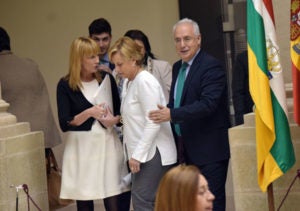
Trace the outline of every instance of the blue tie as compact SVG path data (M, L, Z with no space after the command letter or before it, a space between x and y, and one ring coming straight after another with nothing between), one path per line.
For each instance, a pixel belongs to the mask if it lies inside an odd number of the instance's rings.
M184 85L186 74L186 70L188 66L188 63L184 62L181 67L179 71L179 73L177 79L176 94L175 103L174 107L177 108L180 106L181 96L182 98L182 93ZM178 136L181 136L180 128L179 124L175 124L175 130Z

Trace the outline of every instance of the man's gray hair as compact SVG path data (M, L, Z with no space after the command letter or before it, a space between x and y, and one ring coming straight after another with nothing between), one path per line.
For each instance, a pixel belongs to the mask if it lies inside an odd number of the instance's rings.
M188 18L186 18L179 20L173 27L173 35L175 31L177 26L181 24L183 24L187 23L192 25L194 30L194 34L197 36L198 35L200 35L200 31L198 23L193 20Z

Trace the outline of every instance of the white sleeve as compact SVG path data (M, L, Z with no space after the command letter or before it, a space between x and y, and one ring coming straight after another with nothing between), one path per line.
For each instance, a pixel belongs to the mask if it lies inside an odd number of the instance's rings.
M160 129L160 124L155 123L148 118L149 111L157 109L157 105L162 103L162 98L163 94L160 86L157 80L153 76L145 75L150 77L144 77L139 81L138 86L138 98L140 102L141 109L143 112L145 120L144 127L142 133L141 139L133 152L132 157L133 158L141 162L145 162L151 149L151 148L155 147L156 143L155 144L155 139Z

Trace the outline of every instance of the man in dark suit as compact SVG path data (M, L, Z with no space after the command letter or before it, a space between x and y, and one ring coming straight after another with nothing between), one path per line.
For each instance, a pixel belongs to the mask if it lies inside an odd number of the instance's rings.
M248 57L247 50L244 51L237 55L233 70L231 89L232 87L232 97L235 116L235 125L239 125L244 123L244 117L243 119L244 114L252 112L254 103L250 94L249 87L248 65Z
M228 136L228 129L230 125L229 117L226 74L221 64L218 60L206 53L200 48L201 44L201 37L198 24L192 20L185 18L176 23L173 28L174 38L177 52L181 59L173 65L173 73L169 103L167 107L158 104L158 110L150 111L149 118L158 123L165 121L171 121L178 148L178 155L179 163L183 163L196 165L207 179L211 190L216 198L214 202L214 210L225 210L226 206L225 186L230 155ZM187 63L187 67L185 71L185 80L181 96L179 87L180 81L181 67L183 63ZM176 101L181 97L180 102Z

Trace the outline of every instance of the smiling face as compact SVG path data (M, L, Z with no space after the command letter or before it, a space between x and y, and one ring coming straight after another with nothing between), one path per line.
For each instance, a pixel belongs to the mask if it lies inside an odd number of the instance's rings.
M201 36L199 35L195 35L194 29L191 23L182 23L178 25L174 31L174 39L177 53L183 61L187 62L191 60L195 55L200 48L201 40Z
M199 177L198 187L198 191L196 197L196 204L195 211L209 211L213 210L213 200L215 199L214 195L210 192L207 181L204 176L200 174Z

